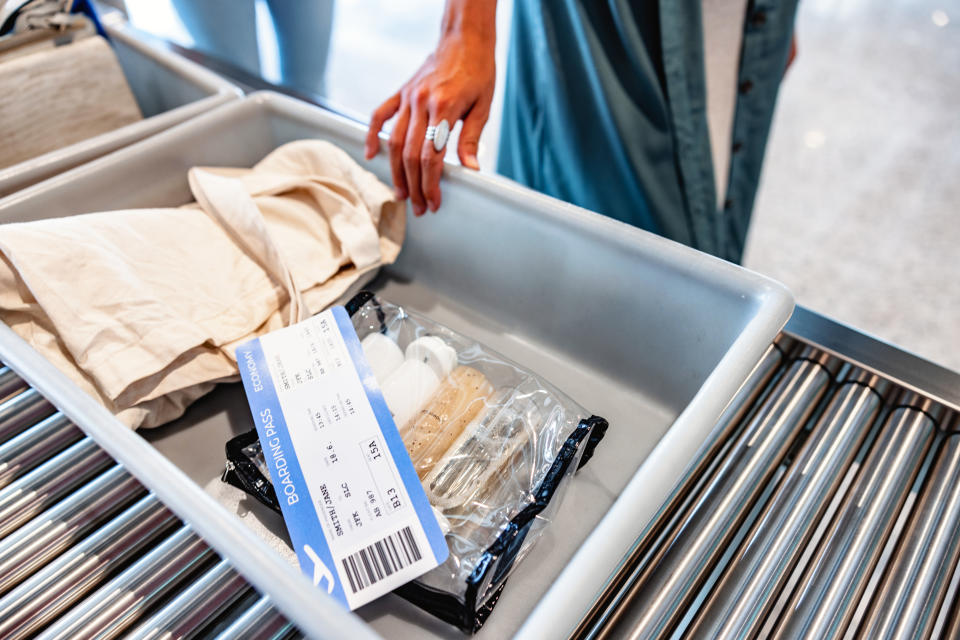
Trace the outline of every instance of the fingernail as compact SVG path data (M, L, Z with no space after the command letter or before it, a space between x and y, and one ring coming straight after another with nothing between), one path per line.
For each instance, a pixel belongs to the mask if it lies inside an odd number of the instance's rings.
M479 164L476 156L471 155L467 159L467 166L472 169L477 170L479 169Z
M395 188L395 196L397 200L402 200L406 199L407 195L405 191L399 188Z
M435 212L438 208L436 204L433 200L429 200L428 203L428 207L430 210Z
M419 205L415 205L414 208L414 212L417 217L421 216L425 213L425 209L421 206Z

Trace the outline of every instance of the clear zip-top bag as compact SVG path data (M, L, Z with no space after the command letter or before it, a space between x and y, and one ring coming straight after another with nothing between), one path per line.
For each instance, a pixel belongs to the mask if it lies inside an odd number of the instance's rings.
M445 563L395 590L398 595L467 633L477 632L492 611L508 578L561 507L563 495L573 473L587 462L607 429L607 421L590 413L547 381L479 343L421 315L380 299L370 292L360 292L345 305L369 363L446 538L450 553ZM226 446L228 462L223 481L242 489L279 513L280 507L266 468L255 429L230 440Z

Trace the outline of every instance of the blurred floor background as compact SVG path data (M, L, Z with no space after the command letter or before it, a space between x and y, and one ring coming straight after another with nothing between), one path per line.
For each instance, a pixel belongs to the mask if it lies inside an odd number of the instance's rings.
M960 0L801 0L797 21L798 55L785 79L777 108L744 264L785 283L803 305L953 369L960 370L960 30ZM414 73L437 42L442 2L431 0L366 0L335 2L324 94L330 105L361 120ZM125 0L134 25L188 46L193 42L167 0ZM277 46L265 1L257 0L258 42L262 74L269 80L278 80ZM499 107L495 107L481 143L480 162L484 170L493 170L499 127ZM498 70L504 69L511 1L501 0L498 9Z
M797 21L798 55L782 86L767 153L744 265L782 281L791 288L800 303L955 370L960 370L960 3L956 0L801 0Z

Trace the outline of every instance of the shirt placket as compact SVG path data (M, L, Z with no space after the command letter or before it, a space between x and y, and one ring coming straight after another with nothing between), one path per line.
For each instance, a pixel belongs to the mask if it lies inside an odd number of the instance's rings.
M738 77L738 94L732 135L730 168L726 199L719 210L721 227L720 256L737 263L741 260L755 196L760 177L762 164L777 95L786 65L797 4L796 0L770 1L754 0L749 3L744 26L744 33Z

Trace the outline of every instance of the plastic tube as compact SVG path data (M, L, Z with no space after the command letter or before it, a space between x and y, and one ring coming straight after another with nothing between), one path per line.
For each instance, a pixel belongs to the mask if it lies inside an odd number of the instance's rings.
M477 370L466 366L460 366L450 373L426 407L422 408L406 429L401 430L401 435L419 476L425 477L469 424L486 406L486 401L493 393L493 388L484 375Z
M538 428L541 421L539 410L533 402L517 396L515 389L505 389L498 393L487 410L476 417L449 448L444 456L424 479L423 483L432 504L445 509L454 509L465 505L481 493L494 491L503 468L514 456L519 449L528 442L531 432Z

